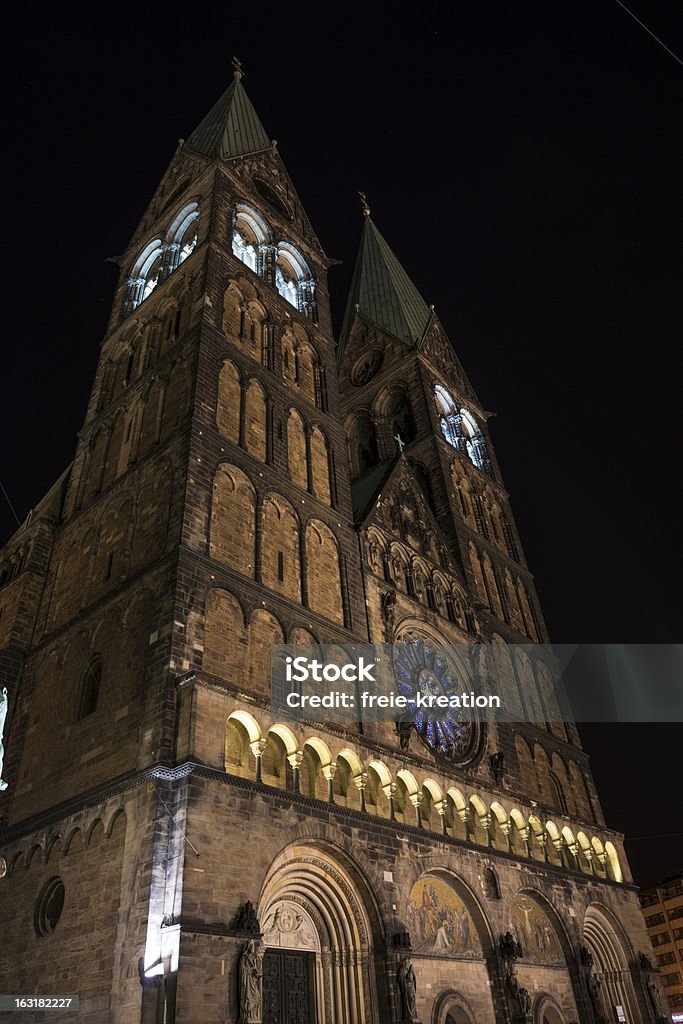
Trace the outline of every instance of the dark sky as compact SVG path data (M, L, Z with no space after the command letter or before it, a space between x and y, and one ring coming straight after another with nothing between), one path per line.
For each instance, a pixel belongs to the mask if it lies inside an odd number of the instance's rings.
M683 68L612 0L580 0L568 6L533 0L527 3L420 4L407 16L402 5L239 4L195 4L181 17L165 6L114 8L106 25L55 7L52 14L16 5L6 31L4 140L6 145L4 316L8 323L0 407L1 479L21 519L72 458L115 282L115 268L104 257L122 252L171 155L230 81L232 54L244 60L246 89L281 153L328 255L344 260L331 274L335 319L340 319L362 221L356 190L366 190L378 226L443 322L493 422L495 445L553 637L566 642L673 642L680 636L680 398ZM669 810L677 788L681 727L593 727L584 734L610 825L637 836L676 832ZM681 838L630 842L629 851L636 878L644 884L681 861ZM634 0L629 6L672 49L683 56L683 13L679 4ZM12 514L0 499L0 537L13 531Z

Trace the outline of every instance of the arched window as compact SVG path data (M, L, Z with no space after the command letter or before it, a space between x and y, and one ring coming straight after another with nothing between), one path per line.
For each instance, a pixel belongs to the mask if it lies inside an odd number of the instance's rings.
M443 386L437 384L434 389L436 403L439 414L442 433L449 444L466 455L477 468L491 475L491 470L484 437L473 414L465 407L453 399Z
M96 655L89 661L81 680L76 719L81 720L96 711L100 695L102 670L102 660L100 655Z
M563 814L567 814L567 801L562 787L559 780L554 772L550 771L549 776L553 805L558 810Z
M181 210L173 222L169 230L170 243L173 248L173 261L170 269L174 269L181 263L194 251L197 243L197 234L199 214L198 204L195 202L188 205Z
M278 291L288 302L309 318L316 320L315 289L315 284L310 270L306 262L299 252L289 243L281 243L278 247L275 270L275 284Z
M134 309L150 295L159 282L161 275L163 255L163 244L160 238L156 238L147 244L137 259L128 282L128 293L130 308Z
M235 256L255 273L261 275L263 271L263 250L270 240L270 232L266 223L260 215L252 208L243 204L238 204L236 208L232 242L232 250Z

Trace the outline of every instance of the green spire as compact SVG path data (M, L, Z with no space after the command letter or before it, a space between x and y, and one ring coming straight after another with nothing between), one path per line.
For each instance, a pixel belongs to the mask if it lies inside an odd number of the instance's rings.
M339 351L340 355L357 312L412 349L423 336L433 313L370 218L370 210L365 199L361 193L365 221L361 242L355 266L340 337Z
M232 83L184 143L187 148L213 159L218 157L227 160L271 149L273 145L261 123L241 82L242 76L241 61L234 59L233 64L235 69Z

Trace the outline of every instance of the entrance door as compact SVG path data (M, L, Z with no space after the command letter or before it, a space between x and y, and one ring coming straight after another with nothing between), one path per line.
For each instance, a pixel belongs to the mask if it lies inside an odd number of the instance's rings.
M263 1024L314 1024L313 973L315 954L284 949L266 949L263 964Z

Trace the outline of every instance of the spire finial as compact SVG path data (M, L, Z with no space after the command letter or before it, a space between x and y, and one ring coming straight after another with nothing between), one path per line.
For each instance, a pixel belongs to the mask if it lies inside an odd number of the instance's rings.
M233 76L236 81L240 81L243 77L242 64L241 60L233 56L232 63L234 70Z
M369 217L371 212L365 193L359 190L358 194L361 200L362 208L364 216Z

